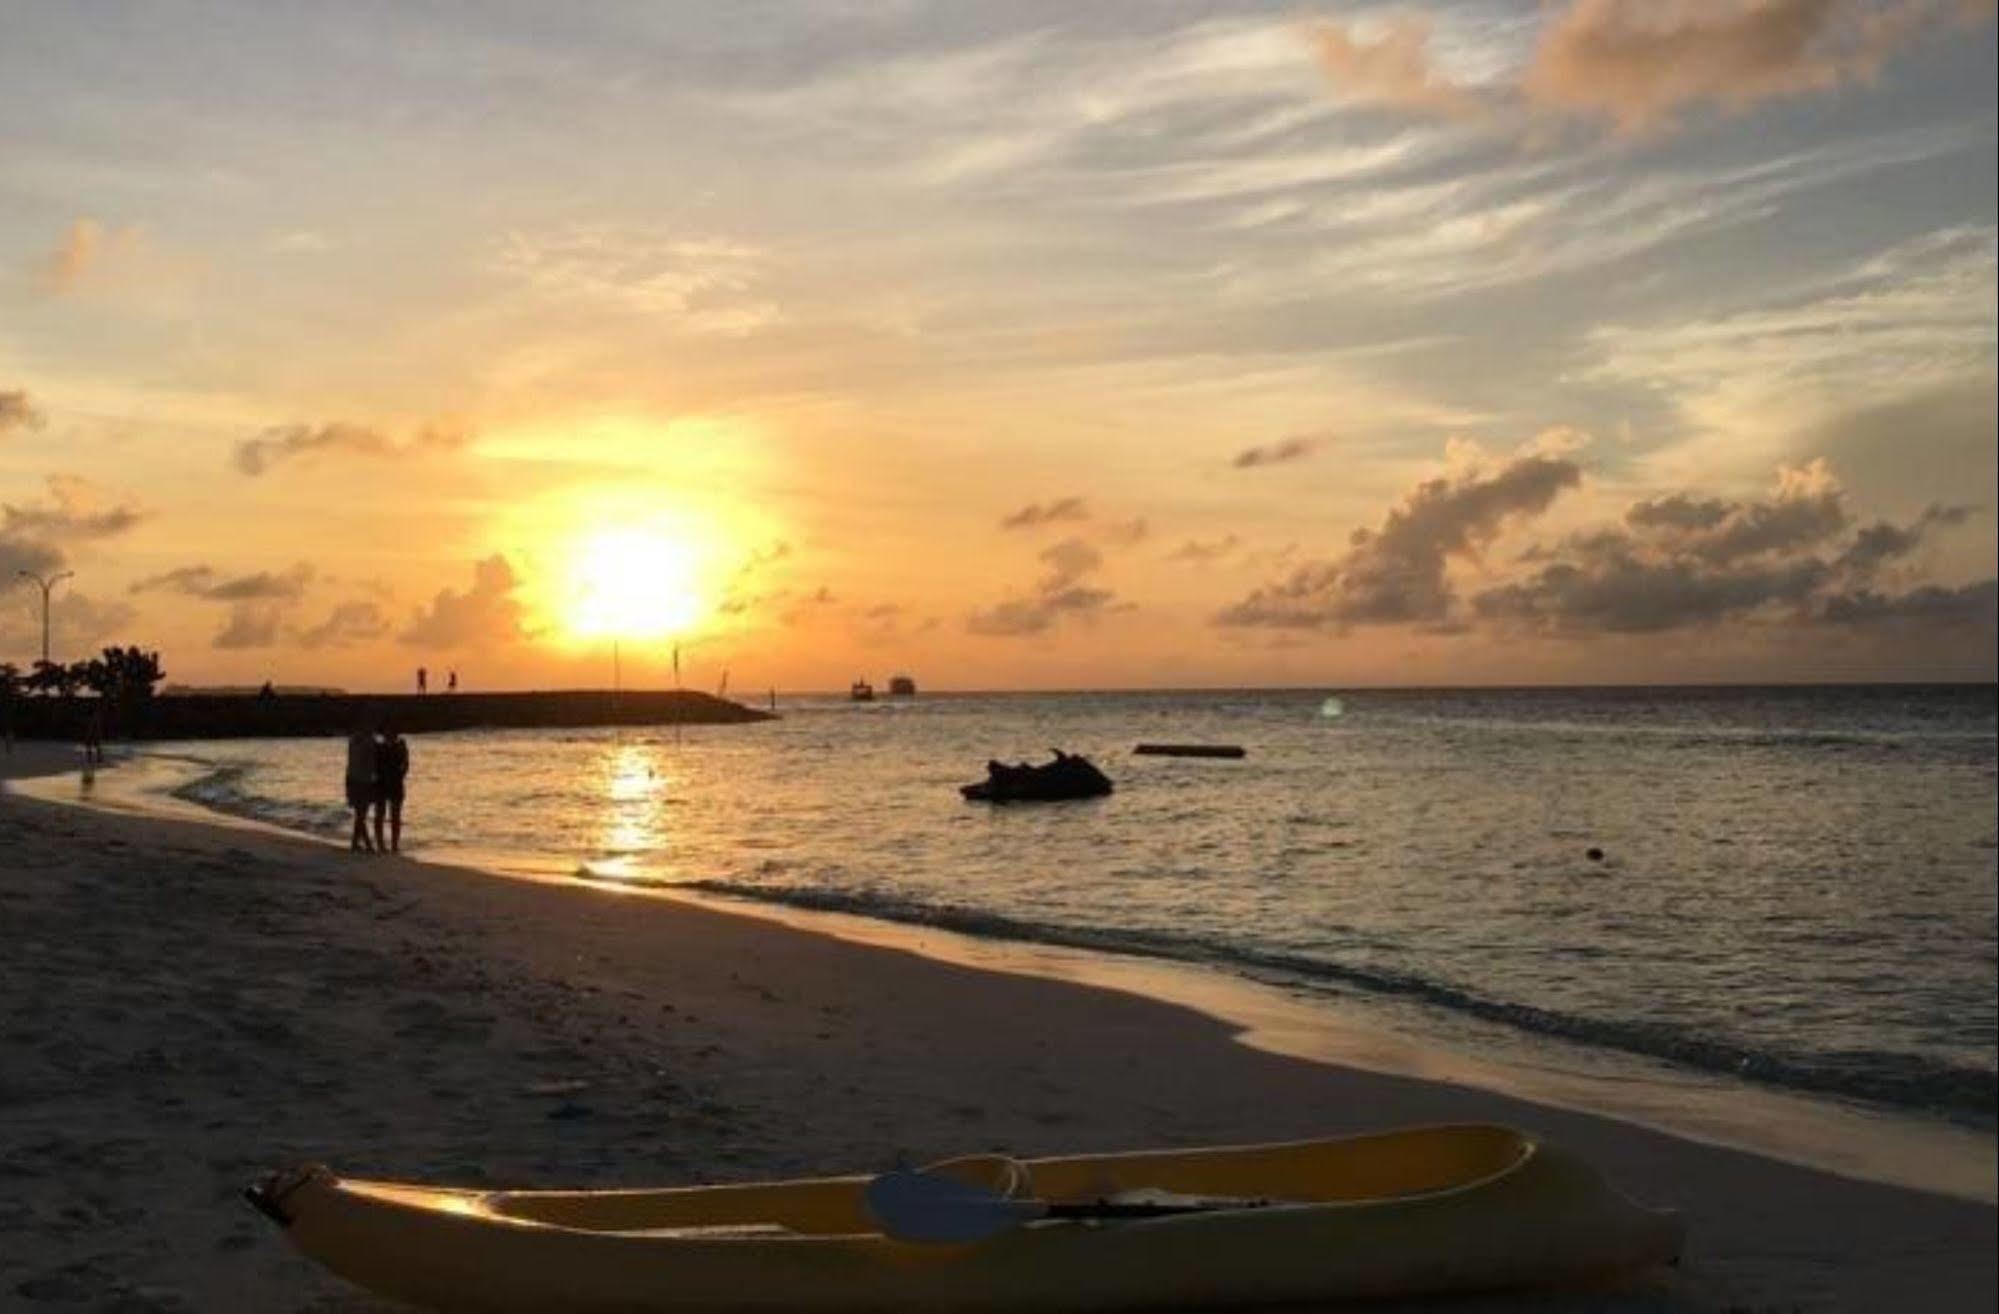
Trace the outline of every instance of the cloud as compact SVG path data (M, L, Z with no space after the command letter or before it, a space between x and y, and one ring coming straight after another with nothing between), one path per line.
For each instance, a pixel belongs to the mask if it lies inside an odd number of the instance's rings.
M1319 62L1341 99L1447 117L1519 118L1517 111L1608 122L1627 135L1670 128L1684 112L1705 105L1736 114L1762 103L1872 82L1890 57L1914 39L1983 22L1993 11L1993 0L1574 0L1565 7L1551 6L1524 69L1513 84L1472 85L1439 68L1432 53L1432 24L1421 15L1403 14L1374 25L1375 36L1358 36L1355 25L1325 22L1314 31Z
M116 281L144 259L144 239L137 226L108 227L88 216L74 219L55 248L42 258L39 271L41 284L50 295L66 295L96 283Z
M396 458L430 452L457 450L465 444L469 436L461 430L429 425L400 445L375 428L341 422L316 426L297 424L267 428L255 437L238 442L233 455L234 464L243 475L259 476L288 460L332 452L340 452L377 458Z
M1006 530L1038 528L1046 525L1087 520L1090 514L1085 498L1070 496L1043 503L1029 504L1003 517L999 523L1000 528Z
M1863 528L1839 558L1837 564L1845 574L1860 578L1869 578L1890 563L1906 558L1923 542L1929 530L1935 527L1961 525L1975 511L1972 507L1931 505L1909 526L1898 526L1884 520Z
M1806 466L1781 471L1776 495L1769 500L1743 503L1692 499L1683 494L1636 503L1625 514L1631 528L1663 536L1676 552L1710 563L1724 564L1751 557L1814 546L1846 528L1848 520L1843 491L1822 459Z
M227 577L206 564L178 568L137 581L128 590L133 593L166 591L213 601L240 602L294 602L304 595L316 572L309 563L299 563L283 572L260 571Z
M86 594L65 589L54 596L50 609L52 655L59 659L92 649L106 640L130 638L124 632L136 616L132 608L118 600L102 601ZM41 601L38 589L23 588L10 595L0 590L0 654L15 653L39 655L41 636ZM4 540L0 540L0 561L4 561L6 550Z
M1848 83L1872 81L1894 50L1919 35L1976 20L1979 8L1951 0L1744 0L1578 0L1545 27L1521 88L1535 106L1563 113L1608 119L1627 134L1669 125L1680 111L1704 104L1739 113L1765 101L1833 90Z
M1229 533L1221 538L1207 541L1188 539L1167 556L1167 560L1187 562L1198 565L1208 564L1233 554L1242 544L1237 534Z
M285 603L266 600L241 601L231 606L223 627L212 639L212 646L218 649L235 650L261 648L275 646L280 636L286 612Z
M1854 628L1875 629L1957 630L1978 632L1989 636L1999 622L1999 579L1988 579L1956 587L1926 585L1895 596L1867 589L1836 595L1826 601L1822 615L1829 624Z
M1999 321L1995 320L1995 268L1999 268L1999 235L1990 225L1949 228L1915 236L1792 291L1778 301L1714 316L1640 325L1606 324L1589 330L1584 339L1598 360L1582 377L1663 392L1714 431L1736 430L1761 412L1796 413L1838 397L1847 410L1909 398L1914 393L1976 387L1989 410L1995 344L1999 344Z
M127 590L133 594L168 592L207 601L230 604L223 623L211 641L217 649L238 650L276 646L285 631L285 622L298 602L303 598L317 574L311 564L301 562L282 572L259 571L227 576L205 563L182 567L136 581Z
M1374 39L1356 35L1354 26L1331 21L1320 24L1314 34L1319 62L1342 99L1353 103L1385 105L1451 116L1474 114L1482 108L1472 93L1435 68L1430 55L1431 22L1421 15L1407 14L1388 19Z
M339 603L322 623L298 633L297 640L301 646L310 649L348 646L380 639L388 633L390 626L387 617L376 603L364 599Z
M1537 517L1563 492L1581 482L1581 469L1565 456L1535 451L1518 455L1497 470L1474 465L1458 474L1425 480L1388 512L1379 528L1354 530L1348 552L1340 560L1311 562L1297 567L1285 578L1259 588L1218 614L1217 622L1228 626L1343 630L1358 625L1411 623L1438 626L1452 622L1456 598L1446 571L1450 559L1475 555L1510 523Z
M0 591L6 591L19 583L18 574L23 571L45 576L61 568L64 562L63 553L53 545L0 532Z
M632 228L580 224L551 234L511 233L505 238L497 262L500 270L553 297L599 304L670 321L673 326L696 334L741 337L779 321L780 309L760 292L769 260L763 250L723 237L678 237Z
M1879 521L1849 536L1845 493L1821 461L1781 473L1770 497L1742 502L1680 495L1637 502L1625 514L1622 527L1579 534L1533 557L1537 567L1524 578L1482 591L1472 602L1479 619L1516 630L1575 637L1602 633L1647 634L1711 626L1726 621L1863 626L1974 615L1980 592L1924 586L1902 593L1882 591L1876 580L1894 564L1907 559L1934 530L1964 523L1971 508L1934 505L1906 526Z
M109 503L89 481L68 475L50 475L45 482L50 496L46 502L0 505L0 534L16 536L38 536L54 540L104 538L124 533L143 521L145 514L129 502Z
M474 564L471 588L463 592L447 588L439 592L429 607L421 611L398 637L405 645L438 649L453 649L493 643L510 643L525 637L524 606L517 595L519 579L503 555L496 554Z
M1250 469L1300 460L1312 454L1319 446L1317 440L1293 436L1271 445L1252 446L1238 453L1231 461L1232 468Z
M1102 567L1104 557L1100 549L1079 538L1070 536L1037 554L1048 571L1028 595L1004 600L987 609L973 612L965 622L970 633L991 637L1023 637L1046 633L1064 619L1072 618L1088 622L1119 608L1113 591L1088 585L1085 579Z
M1103 526L1098 535L1104 542L1120 547L1131 547L1143 542L1150 537L1151 529L1149 521L1141 516Z
M45 421L45 415L33 404L26 390L0 390L0 438L11 432L40 428Z

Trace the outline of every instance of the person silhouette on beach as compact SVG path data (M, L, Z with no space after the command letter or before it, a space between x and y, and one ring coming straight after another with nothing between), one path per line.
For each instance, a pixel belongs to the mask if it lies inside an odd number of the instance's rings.
M421 695L427 693L428 683L428 671L426 667L419 666L416 671L416 682L417 692Z
M399 852L405 787L410 762L408 745L392 725L385 728L375 750L374 844L377 851ZM386 843L384 833L385 813L388 825Z
M448 672L447 691L453 693L457 692L458 686L458 675L454 668Z
M354 815L349 850L356 852L373 852L375 847L368 834L368 818L376 798L376 746L373 734L364 726L357 726L348 738L345 784L347 802Z

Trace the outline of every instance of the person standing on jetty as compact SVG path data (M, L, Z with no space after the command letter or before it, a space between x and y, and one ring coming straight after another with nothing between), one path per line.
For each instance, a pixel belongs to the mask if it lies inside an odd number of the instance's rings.
M391 725L385 728L375 750L374 844L377 851L399 852L405 785L410 763L408 744ZM388 825L386 841L384 834L385 812Z
M376 746L374 737L366 726L357 725L348 738L345 786L347 802L354 815L349 850L357 852L373 852L375 847L368 834L368 817L376 799Z
M427 694L428 688L428 672L427 667L419 666L416 671L416 685L419 695Z

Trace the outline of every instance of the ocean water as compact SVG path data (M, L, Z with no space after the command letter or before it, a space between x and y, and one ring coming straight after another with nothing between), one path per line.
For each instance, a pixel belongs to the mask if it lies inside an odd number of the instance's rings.
M1562 1046L1991 1129L1995 1099L1995 815L1999 813L1999 721L1992 687L1411 692L1136 693L924 697L859 705L836 699L789 699L771 724L616 732L478 732L415 740L406 838L411 852L569 873L582 882L669 883L714 896L1200 964L1322 999ZM176 745L201 765L182 798L315 834L344 835L339 742ZM999 808L961 802L955 786L982 776L987 758L1041 758L1051 746L1088 754L1118 782L1114 796L1088 802ZM1244 761L1133 757L1144 740L1241 743Z

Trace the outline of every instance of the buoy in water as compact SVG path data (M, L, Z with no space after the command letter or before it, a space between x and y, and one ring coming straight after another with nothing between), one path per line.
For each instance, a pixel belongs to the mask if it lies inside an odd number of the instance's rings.
M1590 847L1586 852L1586 856L1590 861L1597 862L1601 862L1604 858L1604 851L1598 847Z

